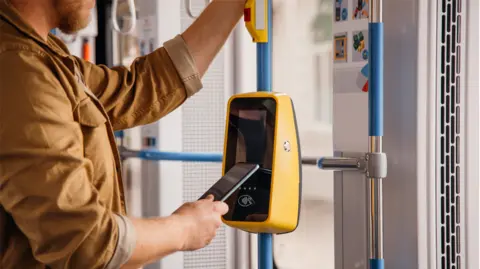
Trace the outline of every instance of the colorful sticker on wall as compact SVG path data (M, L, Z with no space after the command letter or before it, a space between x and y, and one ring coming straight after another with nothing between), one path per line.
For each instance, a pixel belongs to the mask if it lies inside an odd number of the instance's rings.
M335 11L335 21L339 22L342 21L346 21L348 18L348 4L347 0L335 0L335 7L334 5Z
M352 44L353 48L352 57L352 61L355 62L367 61L368 59L368 31L364 30L365 31L357 31L352 33L353 35L353 40Z
M340 34L336 34L334 40L334 61L337 62L347 62L347 33L342 33Z
M358 74L356 84L360 90L361 89L364 92L368 92L368 75L369 71L368 69L369 67L368 62L360 71Z
M353 6L352 19L355 20L364 19L368 19L369 15L369 1L371 0L352 0L352 8Z

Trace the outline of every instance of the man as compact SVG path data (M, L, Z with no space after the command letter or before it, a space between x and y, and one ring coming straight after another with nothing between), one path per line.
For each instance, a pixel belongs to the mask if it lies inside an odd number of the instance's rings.
M221 216L229 210L224 203L213 202L211 198L184 205L169 217L149 219L134 219L126 216L119 158L112 131L152 123L175 109L202 87L200 80L242 15L245 0L214 0L190 28L151 54L137 59L130 68L97 66L72 56L58 39L48 33L56 27L67 33L74 33L89 24L89 14L95 4L95 0L0 0L0 205L2 209L0 228L0 269L60 268L64 269L137 268L177 251L199 250L210 242L221 223Z

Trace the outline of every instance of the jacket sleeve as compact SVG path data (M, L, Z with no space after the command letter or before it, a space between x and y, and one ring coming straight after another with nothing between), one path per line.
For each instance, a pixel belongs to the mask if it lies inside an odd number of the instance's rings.
M66 94L43 57L29 52L12 52L0 53L0 62L9 64L0 64L0 204L13 218L17 226L28 239L35 259L53 269L84 268L95 269L106 268L114 255L119 237L119 228L116 221L117 217L105 208L91 182L93 169L91 161L83 157L82 133L78 124L73 118L72 105Z
M90 89L99 99L108 113L113 126L115 130L124 129L155 122L181 105L184 101L202 88L200 77L194 61L182 37L180 35L168 41L160 48L148 55L137 58L129 68L123 67L108 68L102 65L97 65L78 59L81 70Z

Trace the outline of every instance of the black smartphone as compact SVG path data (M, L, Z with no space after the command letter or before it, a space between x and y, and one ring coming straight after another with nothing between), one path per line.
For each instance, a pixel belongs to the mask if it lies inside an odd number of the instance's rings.
M209 195L213 195L215 201L225 201L231 195L260 168L258 164L237 163L221 178L206 192L198 199L205 199Z

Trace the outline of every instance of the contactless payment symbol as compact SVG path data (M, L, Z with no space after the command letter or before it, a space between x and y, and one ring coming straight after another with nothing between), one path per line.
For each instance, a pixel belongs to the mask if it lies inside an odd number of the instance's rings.
M255 203L254 199L249 195L241 195L238 200L238 204L243 207L248 207L254 205Z

